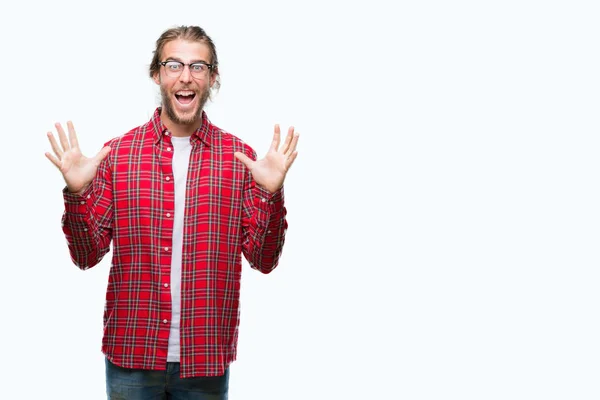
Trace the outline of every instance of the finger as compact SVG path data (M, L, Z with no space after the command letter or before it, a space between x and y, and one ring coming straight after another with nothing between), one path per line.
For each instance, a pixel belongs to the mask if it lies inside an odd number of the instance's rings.
M55 139L53 134L51 133L53 132L48 132L47 135L50 142L52 148L55 154L60 158L62 158L63 154L63 153Z
M280 150L280 153L285 154L286 154L291 143L294 132L294 127L292 126L290 126L289 130L288 128L288 133L285 140L284 144Z
M56 123L55 126L57 130L60 142L62 146L63 151L66 151L70 149L70 146L68 142L67 137L60 123Z
M67 121L67 126L69 134L69 138L70 144L72 148L79 148L78 140L76 134L74 126L72 122L73 121Z
M234 155L237 159L243 163L248 169L251 169L254 163L254 161L244 154L240 152L235 152Z
M293 136L292 140L287 152L284 154L289 157L296 149L299 137L299 133L297 132L295 132Z
M286 163L286 171L290 169L297 156L298 152L296 151L294 151L287 160Z
M271 150L276 151L277 151L280 143L280 128L279 124L275 124L274 128L274 132L273 139L271 146Z
M112 149L108 146L106 146L98 152L98 153L94 158L96 165L99 165L103 159L104 160L107 157L111 150Z
M56 157L48 152L46 152L45 155L60 171L60 162L57 157Z

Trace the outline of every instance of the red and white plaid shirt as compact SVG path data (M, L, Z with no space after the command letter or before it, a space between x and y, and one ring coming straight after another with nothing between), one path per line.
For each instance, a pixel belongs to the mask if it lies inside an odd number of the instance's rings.
M172 166L173 150L170 133L162 123L158 107L150 121L107 143L113 149L100 165L92 185L81 196L64 190L65 211L62 222L73 263L84 270L96 265L109 250L111 238L113 242L113 256L107 289L102 350L111 361L125 368L166 369L171 313L170 276L175 192ZM187 178L182 257L180 338L181 377L222 375L227 367L236 357L239 316L239 293L243 253L252 268L268 274L276 267L282 250L287 225L283 197L283 189L273 194L256 185L246 167L233 156L238 150L253 159L257 157L253 149L234 136L213 125L203 111L202 126L190 138L192 147Z

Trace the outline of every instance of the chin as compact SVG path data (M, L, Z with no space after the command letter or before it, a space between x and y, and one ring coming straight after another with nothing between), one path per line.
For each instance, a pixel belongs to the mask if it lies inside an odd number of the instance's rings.
M201 111L202 110L198 109L191 113L182 113L175 111L175 114L176 118L172 121L180 124L185 125L189 125L193 124L198 121L201 117Z
M169 119L175 123L183 125L189 125L193 124L198 121L201 117L202 113L202 108L198 105L192 110L187 112L183 112L179 111L174 103L175 100L168 99L170 100L162 104L166 105L165 110Z

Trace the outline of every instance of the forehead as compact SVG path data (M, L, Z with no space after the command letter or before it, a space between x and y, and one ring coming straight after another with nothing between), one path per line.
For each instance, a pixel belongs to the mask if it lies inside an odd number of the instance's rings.
M190 41L180 39L176 39L166 43L163 48L161 57L163 60L170 58L186 62L205 61L211 63L210 49L204 42Z

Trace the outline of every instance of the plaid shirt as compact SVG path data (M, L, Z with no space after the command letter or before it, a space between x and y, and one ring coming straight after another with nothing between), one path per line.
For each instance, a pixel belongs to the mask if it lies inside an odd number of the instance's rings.
M101 162L92 185L80 196L64 190L65 211L62 222L72 260L80 269L85 270L97 264L109 250L111 239L113 243L113 256L106 296L102 350L111 361L125 368L166 369L171 313L170 277L174 203L174 186L172 165L173 151L170 133L162 123L159 107L149 122L108 142L112 152ZM281 253L287 226L282 190L272 194L256 185L246 167L233 156L236 150L256 159L255 151L239 139L213 125L203 111L202 126L190 138L192 147L187 178L182 257L180 338L181 377L222 375L229 364L236 359L239 318L239 293L243 253L252 268L268 274L276 267Z

